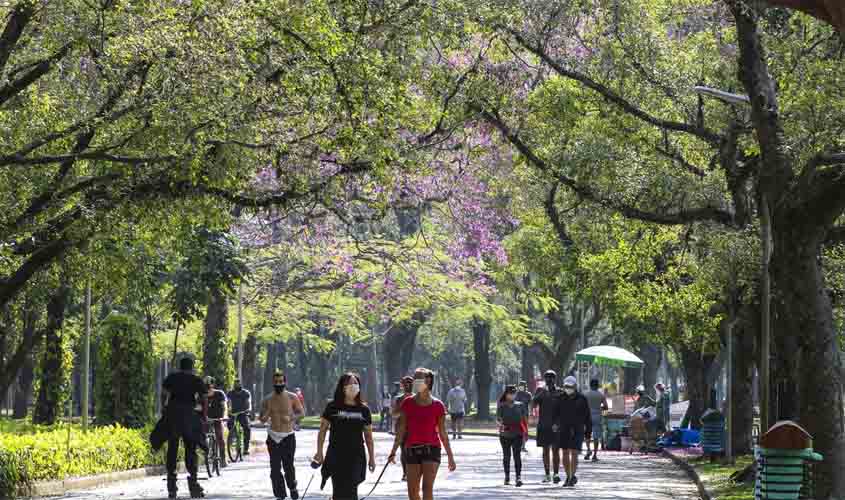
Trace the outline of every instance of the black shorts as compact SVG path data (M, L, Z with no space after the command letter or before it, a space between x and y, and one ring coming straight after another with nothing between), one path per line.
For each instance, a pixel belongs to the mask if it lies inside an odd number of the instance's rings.
M585 433L583 429L579 429L572 427L563 427L559 434L559 448L566 450L581 450L585 436Z
M452 420L457 420L464 419L465 416L464 413L450 413Z
M536 439L537 443L537 446L543 448L551 446L557 448L559 439L558 434L551 429L543 428L537 428L537 435Z
M441 448L439 447L423 445L424 446L416 446L405 448L403 448L403 454L407 465L421 465L425 463L435 463L439 464L441 461Z

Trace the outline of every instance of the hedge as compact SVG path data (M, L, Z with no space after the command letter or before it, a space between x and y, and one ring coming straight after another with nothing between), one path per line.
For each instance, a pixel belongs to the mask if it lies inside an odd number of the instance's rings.
M129 429L115 425L95 428L84 432L75 426L60 425L44 430L36 429L33 433L23 434L0 433L0 498L13 498L18 495L30 494L31 486L37 481L60 480L68 478L127 470L163 463L163 453L153 453L147 440L152 427L141 429ZM70 428L70 439L68 447L68 432Z

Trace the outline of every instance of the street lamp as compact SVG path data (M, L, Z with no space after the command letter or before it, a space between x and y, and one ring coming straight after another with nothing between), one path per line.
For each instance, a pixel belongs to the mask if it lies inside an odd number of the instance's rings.
M762 252L761 269L762 285L761 324L762 336L760 377L761 381L761 429L765 430L768 426L769 385L770 319L770 290L769 267L771 252L771 220L766 196L763 192L761 198L761 224ZM733 405L731 399L733 380L733 331L734 321L727 328L726 340L728 353L727 382L727 413L726 417L728 432L732 433L733 421ZM711 97L732 105L751 105L750 97L746 95L732 93L704 86L695 86L694 91L700 95ZM726 440L726 460L733 461L733 445L730 433Z

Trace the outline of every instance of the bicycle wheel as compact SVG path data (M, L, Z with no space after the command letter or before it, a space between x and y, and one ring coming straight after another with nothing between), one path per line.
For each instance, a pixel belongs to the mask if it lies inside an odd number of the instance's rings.
M212 477L212 473L211 462L213 459L212 455L213 451L211 447L212 443L209 443L208 437L206 435L206 446L207 444L206 450L208 450L204 452L204 457L205 465L207 473L207 477L210 479Z
M241 445L242 439L239 426L236 422L231 431L229 432L227 442L227 453L231 463L235 463L241 459Z
M220 449L219 443L215 440L215 450L214 465L213 463L215 473L219 477L221 474L221 458L224 451Z

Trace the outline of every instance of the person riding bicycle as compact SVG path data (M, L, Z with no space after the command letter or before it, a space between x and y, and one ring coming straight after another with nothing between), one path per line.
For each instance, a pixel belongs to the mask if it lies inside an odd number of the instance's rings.
M232 435L236 424L239 424L243 433L243 455L249 455L249 447L251 436L249 414L252 408L251 395L250 391L243 388L240 380L235 380L234 389L228 393L228 397L230 413L232 417L228 422L229 430Z
M203 488L198 484L198 472L196 450L198 446L204 446L199 413L194 410L197 404L203 405L206 397L206 391L203 381L193 373L194 361L186 356L179 361L179 371L168 375L163 382L162 399L164 417L167 421L168 441L168 448L166 460L167 476L167 486L169 498L177 498L177 462L179 442L183 441L185 464L189 476L188 483L191 498L200 498L204 496Z
M210 376L206 376L204 380L206 385L208 406L207 407L206 416L215 433L217 443L219 447L220 464L223 468L227 467L225 449L225 444L223 428L223 420L227 418L227 398L225 392L216 388L215 379Z

